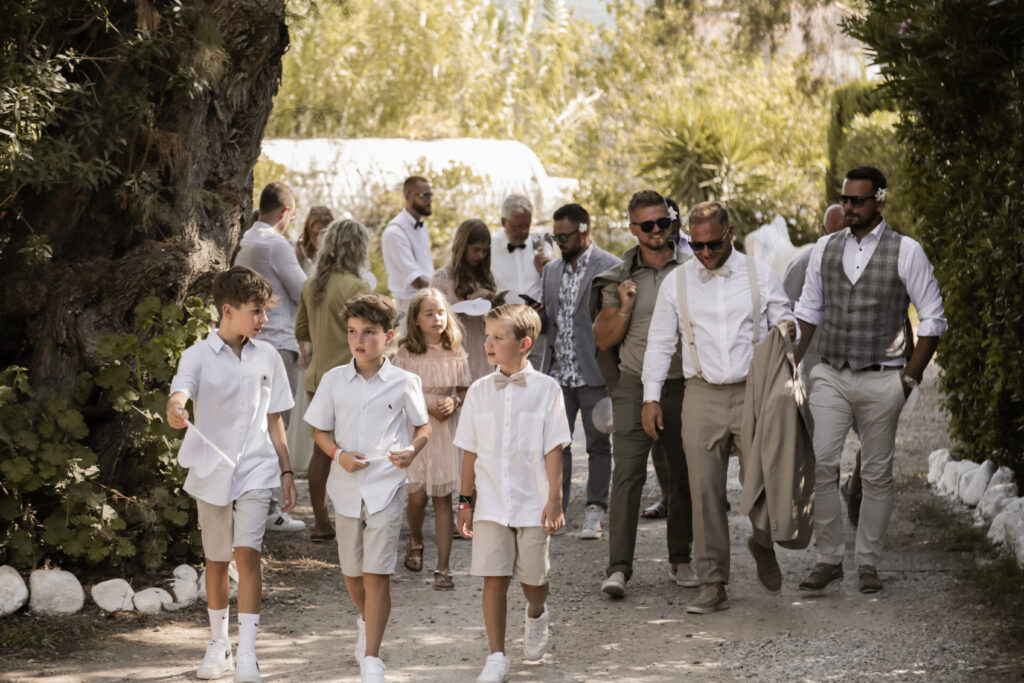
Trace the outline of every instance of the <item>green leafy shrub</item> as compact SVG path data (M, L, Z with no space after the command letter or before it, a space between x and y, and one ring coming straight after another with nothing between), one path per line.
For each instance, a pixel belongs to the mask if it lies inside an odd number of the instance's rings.
M194 296L186 301L183 308L151 296L135 308L135 332L104 337L98 347L103 366L95 377L80 372L75 385L56 399L37 400L24 367L9 366L0 375L0 518L5 524L0 536L0 562L24 568L37 566L43 561L89 565L134 563L153 570L167 559L188 558L198 546L194 537L195 508L191 498L181 490L185 472L174 460L181 433L169 428L163 418L169 383L181 352L207 333L213 312ZM104 389L112 409L125 414L128 431L121 451L133 459L131 486L118 487L112 472L101 472L96 453L87 445L90 434L82 410L93 390Z
M939 346L943 393L959 455L979 460L990 458L1024 475L1024 307L1024 293L1020 286L1020 267L1024 259L1024 201L1020 189L1024 171L1024 8L1020 1L980 3L963 0L871 0L865 19L847 24L849 32L870 46L885 78L883 90L904 112L898 129L905 151L909 182L905 200L918 220L916 232L932 261L942 290L949 327Z

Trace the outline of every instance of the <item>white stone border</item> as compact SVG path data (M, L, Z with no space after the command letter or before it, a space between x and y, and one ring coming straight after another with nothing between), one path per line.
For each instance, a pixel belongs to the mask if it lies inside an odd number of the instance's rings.
M966 460L954 461L948 448L932 451L928 458L929 465L928 482L942 496L956 500L974 509L974 516L980 526L989 525L987 536L995 544L1004 544L1015 557L1019 565L1024 567L1024 498L1019 497L1019 489L1012 470L1007 467L996 468L994 463L987 460L981 464Z

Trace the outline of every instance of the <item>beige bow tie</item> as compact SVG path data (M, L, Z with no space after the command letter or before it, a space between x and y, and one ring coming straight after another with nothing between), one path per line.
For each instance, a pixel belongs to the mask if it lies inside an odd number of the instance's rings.
M725 278L728 278L731 272L727 263L711 271L702 265L698 265L697 272L699 279L702 283L708 283L713 277L718 276Z
M525 374L521 372L515 374L510 377L506 376L499 371L494 376L495 388L500 391L504 389L507 385L513 384L521 387L525 387L527 383Z

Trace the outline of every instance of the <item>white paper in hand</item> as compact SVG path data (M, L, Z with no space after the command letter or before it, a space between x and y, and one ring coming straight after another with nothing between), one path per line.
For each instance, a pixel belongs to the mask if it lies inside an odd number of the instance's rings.
M221 461L226 462L232 468L236 467L236 462L228 456L195 427L191 421L186 420L187 430L178 453L178 462L184 467L193 469L199 477L207 477Z
M458 302L450 307L453 312L476 317L485 315L492 307L491 302L486 299L480 298L472 299Z

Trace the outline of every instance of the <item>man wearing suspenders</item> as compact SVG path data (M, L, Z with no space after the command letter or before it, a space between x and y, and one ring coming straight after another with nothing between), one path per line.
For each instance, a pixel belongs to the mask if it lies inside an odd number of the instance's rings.
M728 459L731 448L739 446L746 378L755 348L773 326L785 320L791 338L796 338L796 321L780 278L767 266L733 250L734 230L725 207L716 201L697 204L690 213L690 240L695 258L669 273L660 289L650 325L642 375L644 402L642 414L644 428L654 439L664 426L660 397L675 347L681 338L685 389L682 407L682 436L693 504L694 566L703 587L697 598L686 607L689 613L704 614L729 607L725 586L729 582L730 556L726 485ZM781 576L770 537L764 538L755 530L747 545L756 562L759 582L768 592L777 593L781 587Z

